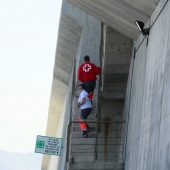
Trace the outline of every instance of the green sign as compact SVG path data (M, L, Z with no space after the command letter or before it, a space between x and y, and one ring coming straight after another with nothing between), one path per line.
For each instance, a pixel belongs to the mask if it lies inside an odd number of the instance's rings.
M38 140L36 144L37 148L44 148L44 146L45 142L43 141Z
M38 153L53 155L60 156L61 154L62 144L62 140L61 138L57 138L45 136L39 136L38 134L36 141L35 152Z

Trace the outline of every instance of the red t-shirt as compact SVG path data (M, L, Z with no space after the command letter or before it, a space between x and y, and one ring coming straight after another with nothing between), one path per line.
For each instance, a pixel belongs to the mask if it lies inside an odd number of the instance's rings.
M81 82L93 81L94 79L94 82L97 78L96 75L100 74L101 70L101 68L96 66L96 65L90 62L86 62L82 64L81 64L78 70L78 77Z

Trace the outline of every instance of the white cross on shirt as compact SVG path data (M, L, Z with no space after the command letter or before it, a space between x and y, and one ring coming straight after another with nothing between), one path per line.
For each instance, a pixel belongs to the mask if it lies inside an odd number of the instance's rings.
M88 72L91 70L91 65L87 64L86 63L83 67L83 71Z

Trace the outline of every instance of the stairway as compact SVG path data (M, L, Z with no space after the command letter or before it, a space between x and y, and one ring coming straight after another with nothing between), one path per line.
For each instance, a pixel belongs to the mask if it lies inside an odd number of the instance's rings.
M82 135L82 131L80 130L79 123L73 123L71 129L70 149L68 170L122 170L122 161L123 139L123 129L122 131L123 126L122 123L100 123L99 126L99 131L97 132L97 128L96 123L89 123L90 128L90 132L88 132L88 137L86 138L85 139ZM89 116L87 121L91 120L96 121L98 120L95 116L96 110L96 104L95 100L96 96L94 96L93 103L93 110L92 112ZM80 110L75 107L74 108L73 121L77 121L80 113ZM76 100L75 102L75 106L77 105ZM96 145L96 141L97 139L97 143Z

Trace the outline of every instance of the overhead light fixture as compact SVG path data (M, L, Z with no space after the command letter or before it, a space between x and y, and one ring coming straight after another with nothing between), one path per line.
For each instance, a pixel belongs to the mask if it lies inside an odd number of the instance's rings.
M145 28L144 30L144 23L142 21L138 21L136 20L135 22L140 32L144 35L149 35L149 33L150 29L149 28Z

